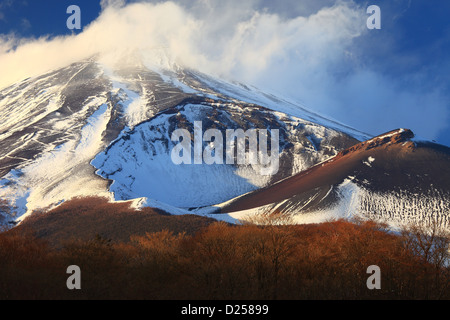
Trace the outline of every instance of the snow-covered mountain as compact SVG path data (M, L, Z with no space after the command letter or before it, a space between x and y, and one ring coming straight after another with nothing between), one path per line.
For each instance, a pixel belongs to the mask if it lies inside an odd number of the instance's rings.
M0 199L5 199L1 211L5 221L21 220L36 210L49 208L74 197L94 195L107 197L113 200L128 200L147 197L149 203L157 203L165 208L194 208L214 205L273 183L309 168L366 138L365 134L320 116L288 101L261 92L254 88L221 80L175 66L164 68L159 65L145 65L137 58L115 67L109 67L92 58L34 78L30 78L0 91ZM280 169L276 176L263 176L257 173L254 167L241 165L174 165L170 157L174 143L169 137L176 128L192 129L195 121L201 121L205 127L220 129L280 129Z
M355 214L373 217L379 215L402 220L405 215L428 219L438 216L448 224L449 195L448 148L414 143L403 136L410 131L393 132L383 137L375 138L306 109L301 105L238 83L229 82L171 64L147 64L135 57L114 66L103 64L95 57L34 78L30 78L0 91L0 223L20 222L35 211L48 209L75 197L104 196L113 201L134 201L135 205L156 207L173 214L193 213L211 215L218 219L245 219L248 214L279 211L294 215L299 223L316 222L333 217L345 217ZM203 129L216 129L225 134L226 130L251 129L279 130L279 169L275 175L262 175L257 166L241 165L175 164L170 156L177 143L170 135L180 128L194 133L197 122L202 122ZM423 162L433 161L443 167L439 174L425 170ZM202 142L204 148L211 147L210 143ZM416 189L410 187L420 180Z

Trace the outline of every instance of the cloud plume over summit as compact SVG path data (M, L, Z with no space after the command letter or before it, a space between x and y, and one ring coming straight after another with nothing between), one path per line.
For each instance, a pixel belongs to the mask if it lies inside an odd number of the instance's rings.
M355 41L366 37L369 32L366 27L367 10L351 1L306 1L289 12L287 1L275 11L266 1L228 1L194 0L180 3L172 2L153 3L149 2L136 2L127 4L122 0L102 0L102 11L99 17L83 29L81 33L74 35L35 39L23 39L10 35L0 35L0 89L19 81L94 55L99 54L105 63L113 63L129 52L138 53L151 63L177 64L214 75L254 85L262 89L300 101L310 108L364 131L374 134L400 127L409 127L425 138L434 139L448 125L448 98L439 88L425 92L421 87L420 77L409 87L402 85L401 79L390 77L367 65Z

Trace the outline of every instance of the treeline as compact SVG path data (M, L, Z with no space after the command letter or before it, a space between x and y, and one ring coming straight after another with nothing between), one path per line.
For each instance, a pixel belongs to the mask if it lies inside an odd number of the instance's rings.
M0 234L0 299L177 299L214 299L265 300L280 299L284 300L311 299L450 299L448 255L448 239L436 232L428 237L415 227L405 231L401 236L387 233L384 227L372 222L354 222L337 221L318 225L298 226L262 226L252 225L232 226L222 223L214 223L193 234L177 233L162 231L132 237L126 242L114 242L99 236L89 241L72 241L57 249L25 232L9 232ZM66 286L66 268L72 264L81 268L81 290L69 291ZM377 265L381 271L381 290L369 290L366 283L368 278L367 267Z

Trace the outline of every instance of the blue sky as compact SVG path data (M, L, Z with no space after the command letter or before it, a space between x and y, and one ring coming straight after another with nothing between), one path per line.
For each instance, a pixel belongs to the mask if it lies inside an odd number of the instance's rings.
M274 54L264 70L251 76L249 72L237 71L241 65L237 64L229 74L241 81L250 82L260 87L285 95L302 102L309 108L323 113L363 131L378 134L401 127L410 128L421 136L450 146L450 1L407 0L354 1L359 11L373 4L379 5L382 11L382 29L365 32L343 44L349 38L344 36L335 43L328 39L324 46L325 50L337 52L321 52L327 61L322 65L311 64L309 69L303 66L307 60L285 58L300 50L301 42L290 51L283 51L282 59L288 59L289 67L276 63L281 57ZM84 29L102 13L100 1L54 0L0 0L0 35L17 39L27 39L49 36L49 41L56 36L73 34L66 27L66 8L73 3L81 7L82 13L82 24ZM296 17L314 17L325 8L331 8L337 2L332 0L282 0L278 1L254 0L245 1L185 0L178 2L185 12L200 16L207 12L215 14L218 20L230 21L231 26L243 21L256 10L269 15L266 20L262 19L257 26L275 25L280 28L291 26ZM225 33L229 31L217 23L215 31ZM305 38L306 44L316 46L316 42ZM203 48L208 48L216 43L202 43ZM251 41L242 50L251 51ZM317 77L314 81L314 68L318 68ZM292 68L292 75L284 76ZM284 77L286 81L272 81ZM297 74L304 72L307 76L303 77ZM211 38L205 35L203 42ZM316 20L310 18L310 25ZM212 8L199 8L206 5ZM239 19L232 16L241 15Z
M7 33L12 32L25 37L39 37L43 35L60 35L70 33L66 26L66 21L69 15L65 14L69 5L78 4L82 9L82 24L87 24L97 18L101 10L100 1L48 0L0 0L0 33Z

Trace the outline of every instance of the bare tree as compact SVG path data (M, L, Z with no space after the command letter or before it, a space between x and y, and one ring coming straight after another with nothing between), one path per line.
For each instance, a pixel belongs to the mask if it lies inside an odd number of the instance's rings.
M427 264L433 267L431 276L434 276L434 292L439 299L446 291L450 289L450 230L438 221L433 221L429 223L411 223L403 227L402 234L405 247L426 264Z

